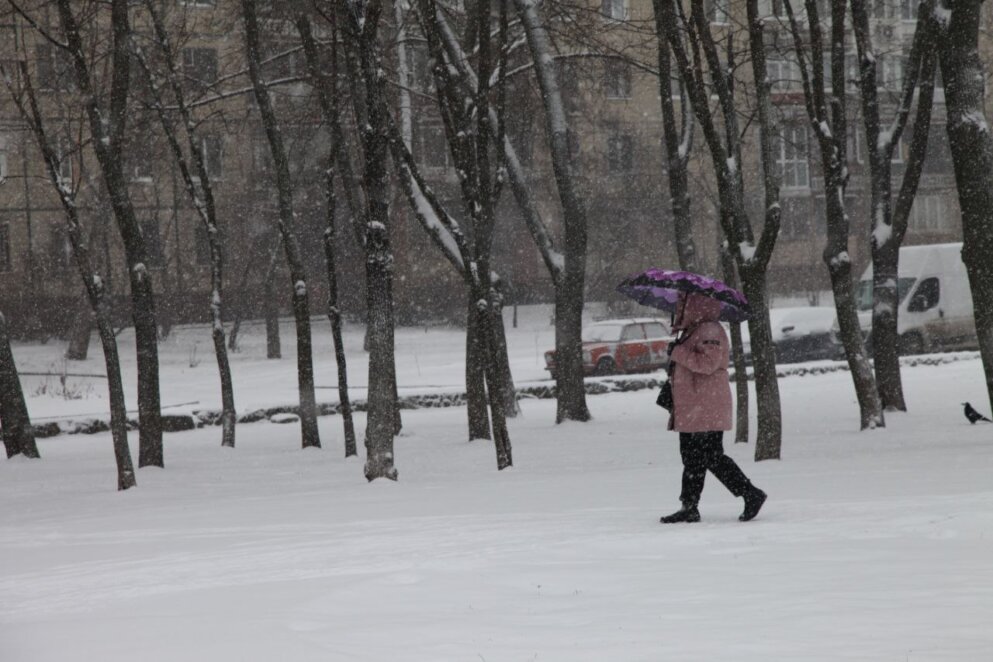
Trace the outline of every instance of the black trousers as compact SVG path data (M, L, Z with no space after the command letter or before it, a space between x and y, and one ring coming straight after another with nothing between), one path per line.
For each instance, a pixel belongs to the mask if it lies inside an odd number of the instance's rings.
M750 481L739 467L723 450L723 431L680 433L680 450L683 466L681 502L687 506L697 506L704 486L706 473L709 469L734 496L742 496L752 488Z

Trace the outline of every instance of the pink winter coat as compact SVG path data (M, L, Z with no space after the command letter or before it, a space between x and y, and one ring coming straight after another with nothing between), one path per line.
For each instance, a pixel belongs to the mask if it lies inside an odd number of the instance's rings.
M719 321L720 303L705 296L690 294L672 328L683 331L685 339L674 347L671 356L673 366L671 374L674 408L668 427L680 432L726 431L732 429L733 407L728 371L729 355L729 339Z

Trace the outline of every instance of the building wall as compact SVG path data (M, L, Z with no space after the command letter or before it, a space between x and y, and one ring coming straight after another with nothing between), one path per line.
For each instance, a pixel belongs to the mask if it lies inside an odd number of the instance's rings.
M589 217L588 298L611 299L617 281L643 267L677 265L663 145L654 24L650 0L606 0L575 14L567 34L558 38L560 75L573 139L573 166L581 182ZM271 160L247 80L238 4L233 0L164 4L191 98L195 103L203 152L216 172L212 181L225 234L227 309L258 313L262 281L274 249L275 193ZM0 187L0 307L16 310L28 327L58 326L66 306L80 307L81 288L65 248L62 211L32 138L6 93L0 95L0 165L6 172ZM127 153L132 198L145 227L161 315L179 320L205 318L209 273L201 224L191 207L154 115L137 104L131 123ZM23 20L6 9L0 15L0 58L8 68L23 60L33 78L52 79L38 92L48 126L64 140L81 211L94 252L120 305L120 319L127 319L126 279L120 239L91 149L75 145L88 134L82 109L70 83L58 81L62 65ZM777 118L790 129L790 161L783 164L783 225L769 274L772 294L801 294L828 289L827 272L820 257L824 243L823 190L816 149L790 69L791 41L771 38L771 49L781 54L774 100ZM272 89L295 173L297 221L317 311L325 294L321 235L325 227L323 163L329 144L308 85L297 79L304 69L291 24L272 20L266 23L265 68L267 78L284 82ZM413 222L398 191L393 203L397 303L402 322L440 316L460 320L464 307L459 279ZM561 212L550 164L540 98L524 47L515 56L517 67L509 83L508 133L528 167L537 202L557 241L561 241ZM408 85L413 91L413 150L427 177L457 216L461 216L461 198L432 92L430 61L413 32ZM960 222L943 124L943 103L938 103L933 122L929 158L906 243L959 240ZM507 285L509 301L551 300L551 282L507 189L499 202L494 264ZM713 168L698 128L690 162L691 209L696 244L705 272L718 274L719 233ZM866 165L858 161L859 138L852 138L848 195L852 252L858 273L868 260L869 198ZM750 117L748 90L753 84L742 31L744 4L716 1L705 5L718 21L712 27L722 38L731 33L739 56L736 78L742 117ZM346 313L361 316L363 260L348 214L339 206L339 248ZM744 168L753 227L761 230L763 205L755 123L745 121ZM915 24L893 14L877 21L882 55L891 58L887 76L895 77ZM276 280L284 306L288 301L288 277L281 265ZM853 127L860 125L854 88L847 101ZM394 51L384 54L391 74L396 70ZM54 16L38 9L43 24L55 26ZM772 17L765 27L769 34L783 31ZM894 166L894 189L898 189L903 165ZM134 28L141 39L150 32L139 20ZM136 88L136 101L147 99L147 90Z

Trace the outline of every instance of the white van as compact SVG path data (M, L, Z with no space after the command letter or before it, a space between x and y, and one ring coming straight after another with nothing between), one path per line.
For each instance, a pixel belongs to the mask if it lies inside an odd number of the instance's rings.
M901 247L898 271L898 332L901 344L901 354L915 354L942 349L968 349L978 347L970 287L964 263L961 258L962 242ZM858 286L857 299L860 323L865 333L871 332L872 302L872 266L871 263L862 276Z

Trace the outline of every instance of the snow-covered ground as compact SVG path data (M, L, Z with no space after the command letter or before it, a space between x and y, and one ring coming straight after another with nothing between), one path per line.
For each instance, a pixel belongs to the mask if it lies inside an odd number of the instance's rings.
M117 494L109 434L62 436L39 441L42 461L0 461L0 660L6 662L121 661L564 661L990 661L993 653L993 425L968 425L959 403L987 407L979 360L904 369L910 413L887 416L887 429L861 433L848 373L781 378L785 429L782 461L753 463L753 445L725 445L770 499L757 521L738 523L741 505L711 477L704 493L701 524L662 526L657 517L678 507L679 447L650 391L590 396L593 423L554 425L554 401L523 401L523 415L511 423L515 467L497 473L492 444L465 441L465 409L404 411L405 430L395 445L400 481L365 483L360 459L343 459L339 417L320 418L324 450L301 451L297 426L264 422L239 426L237 449L220 449L218 427L166 435L166 469L140 469L137 489ZM403 330L398 341L401 386L459 386L462 336L455 330ZM284 361L265 362L257 334L234 361L239 409L293 398L292 333L284 327ZM213 400L217 381L205 335L199 342L200 365L189 368L190 329L178 331L163 347L165 401ZM550 346L551 330L536 322L510 332L516 378L541 379L540 353ZM96 389L82 400L67 401L42 394L32 397L32 412L100 411L106 397ZM14 348L18 363L44 367L56 362L61 346ZM356 384L366 383L358 332L349 335ZM329 349L320 356L319 384L335 384ZM97 347L87 370L100 370Z
M58 375L105 375L103 354L95 335L86 361L63 361L64 343L25 343L13 347L18 369L26 373L54 373L50 376L29 375L22 378L31 418L37 422L78 418L109 411L104 379L68 376L64 387ZM220 409L219 379L209 330L205 325L177 327L159 346L162 402L166 412L177 413L203 409ZM292 318L281 322L282 360L265 359L265 332L262 323L246 323L239 335L240 352L230 353L237 408L240 414L264 407L297 403L296 344ZM407 327L396 330L398 384L402 394L464 390L464 330L452 327ZM530 306L519 309L517 329L512 326L513 310L505 310L511 365L515 381L524 382L548 379L543 352L555 348L550 306ZM315 374L318 402L337 402L337 372L328 320L314 317ZM365 398L369 356L364 352L362 327L345 325L345 342L353 398ZM133 329L127 329L118 336L128 405L136 411L136 368ZM597 310L586 315L591 321Z

